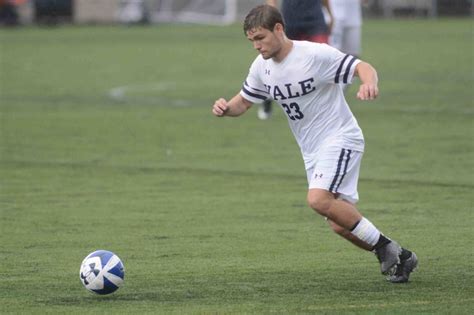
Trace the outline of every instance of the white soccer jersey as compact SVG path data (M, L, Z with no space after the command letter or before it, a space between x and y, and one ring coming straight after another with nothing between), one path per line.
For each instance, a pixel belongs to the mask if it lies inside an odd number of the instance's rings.
M293 48L285 59L278 64L271 59L264 60L260 54L252 64L247 78L240 93L244 98L253 103L260 103L269 97L282 106L287 115L289 125L301 149L305 162L313 160L321 146L337 146L362 152L364 148L364 141L362 132L345 99L341 84L351 83L356 65L361 61L351 55L347 55L327 45L302 41L293 41Z

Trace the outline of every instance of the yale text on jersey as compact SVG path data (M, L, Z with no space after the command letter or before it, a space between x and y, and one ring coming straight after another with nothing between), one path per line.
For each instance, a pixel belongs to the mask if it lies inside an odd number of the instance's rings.
M279 85L273 85L275 86L265 84L264 86L275 101L289 99L298 97L303 96L312 92L316 90L316 88L314 85L314 78L311 78L297 82L297 84L289 83L284 84L283 86Z

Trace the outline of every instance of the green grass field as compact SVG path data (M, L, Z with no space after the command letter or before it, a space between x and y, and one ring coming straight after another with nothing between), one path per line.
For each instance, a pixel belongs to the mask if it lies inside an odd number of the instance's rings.
M0 31L1 58L0 69L0 165L0 313L157 314L322 314L471 314L474 308L473 147L473 53L472 20L369 20L364 24L363 57L379 70L381 96L376 102L357 102L353 86L347 98L366 136L366 149L359 186L360 210L384 232L418 253L420 265L408 284L394 285L384 281L374 256L353 247L331 232L322 218L306 206L306 181L303 163L282 111L278 109L271 121L258 121L255 108L239 119L217 119L209 112L214 99L237 94L255 54L239 26L225 27L192 26L24 28ZM109 249L120 256L126 268L125 286L111 296L97 296L84 290L78 276L81 260L95 249Z

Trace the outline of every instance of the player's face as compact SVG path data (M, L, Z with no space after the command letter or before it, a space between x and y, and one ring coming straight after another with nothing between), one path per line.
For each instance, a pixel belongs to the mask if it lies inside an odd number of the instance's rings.
M247 32L247 38L253 43L253 47L261 54L264 59L269 59L275 57L280 51L282 46L281 41L278 36L278 32L269 30L261 27Z

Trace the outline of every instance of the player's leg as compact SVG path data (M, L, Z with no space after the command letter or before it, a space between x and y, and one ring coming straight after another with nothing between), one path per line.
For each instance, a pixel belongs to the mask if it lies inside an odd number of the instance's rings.
M344 26L342 31L341 40L341 46L340 50L347 54L351 55L357 58L360 58L361 48L360 37L361 39L361 31L360 27L354 26ZM352 84L343 84L343 88L346 93L351 85Z
M370 246L372 246L381 264L381 270L383 274L389 274L393 273L400 262L399 256L402 251L401 247L395 242L386 237L366 218L361 215L354 205L358 198L357 187L360 165L362 157L362 152L334 147L329 147L325 148L321 148L317 160L308 170L312 172L308 177L309 187L307 199L310 206L318 213L332 221L338 226L348 231L357 238ZM336 196L343 198L349 202L338 199Z
M311 208L329 220L332 224L333 230L350 241L356 238L368 245L361 247L370 250L383 247L390 242L370 221L363 217L354 205L350 203L336 198L335 194L325 189L313 188L308 191L308 202ZM350 233L351 237L346 236Z
M309 189L307 198L309 206L316 211L316 212L330 220L339 226L347 230L351 230L363 217L354 206L343 201L336 199L334 193L331 192L325 189L313 188Z
M392 241L383 235L370 221L363 217L353 205L342 201L335 198L332 192L322 189L315 188L308 190L308 203L316 212L334 222L339 226L347 230L351 231L351 233L362 241L373 247L381 264L381 272L384 274L390 274L395 272L396 265L400 263L399 256L401 252L401 248L396 242Z
M261 120L266 120L270 118L272 113L272 103L271 99L266 99L259 107L257 113L257 117Z
M393 283L404 283L408 282L410 275L416 268L418 264L418 260L416 254L402 247L402 250L399 256L400 262L396 266L395 272L386 279ZM352 243L356 246L362 249L369 251L373 251L373 246L361 240L350 232L350 231L338 225L329 219L327 220L333 231Z
M341 148L337 146L320 148L317 159L309 170L313 173L309 177L309 187L307 199L310 207L320 214L333 222L338 226L346 230L371 246L375 246L380 237L380 233L373 224L362 216L355 206L358 199L357 185L361 161L363 153L353 150Z
M331 33L329 37L329 45L339 50L344 52L343 47L343 32L344 26L343 22L339 20L334 20L332 28Z
M361 240L350 232L350 231L336 224L336 223L329 219L327 219L327 221L333 231L350 242L356 246L360 248L368 251L372 251L373 250L373 246Z
M351 55L356 57L360 57L361 53L361 27L359 26L350 26L352 27L347 27L344 29L344 33L341 50Z

